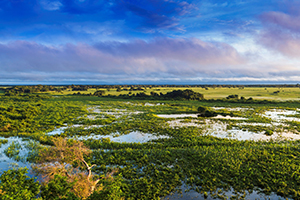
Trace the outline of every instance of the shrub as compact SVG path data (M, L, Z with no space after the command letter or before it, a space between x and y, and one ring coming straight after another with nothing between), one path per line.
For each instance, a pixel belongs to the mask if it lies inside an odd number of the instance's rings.
M34 178L30 178L30 177L24 174L28 173L26 168L20 168L18 169L11 169L7 171L3 172L3 173L0 177L0 200L27 200L36 199L36 197L40 191L40 187L39 183L34 181Z
M271 130L266 130L264 134L269 136L272 135L273 135L273 131Z

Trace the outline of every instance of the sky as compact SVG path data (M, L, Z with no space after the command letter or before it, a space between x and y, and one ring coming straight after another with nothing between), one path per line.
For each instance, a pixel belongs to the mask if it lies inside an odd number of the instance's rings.
M174 0L0 0L0 84L182 84L221 84L232 83L241 84L274 83L300 83L300 1L296 0L188 0L184 1Z

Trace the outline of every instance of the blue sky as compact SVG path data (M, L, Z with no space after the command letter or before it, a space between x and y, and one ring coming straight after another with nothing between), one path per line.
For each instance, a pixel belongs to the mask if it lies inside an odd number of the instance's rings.
M192 84L219 83L297 83L300 79L300 3L296 0L201 0L197 1L161 0L40 0L1 0L0 8L0 84L75 83L119 84L146 83L152 84L166 83L175 84L188 83Z

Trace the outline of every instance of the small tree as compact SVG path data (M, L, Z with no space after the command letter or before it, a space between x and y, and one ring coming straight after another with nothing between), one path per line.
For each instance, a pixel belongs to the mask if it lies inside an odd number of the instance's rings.
M44 184L46 184L50 181L55 179L55 175L63 176L68 178L68 182L73 184L71 191L73 193L78 197L82 198L86 198L92 194L96 188L98 183L102 179L113 179L112 174L116 172L114 171L101 178L96 178L92 173L92 167L96 165L90 165L85 159L85 157L89 156L91 152L88 148L84 146L82 142L78 141L71 140L67 141L66 139L61 138L57 138L53 140L54 146L46 149L40 152L38 163L34 168L34 171L43 176L41 177L45 180Z

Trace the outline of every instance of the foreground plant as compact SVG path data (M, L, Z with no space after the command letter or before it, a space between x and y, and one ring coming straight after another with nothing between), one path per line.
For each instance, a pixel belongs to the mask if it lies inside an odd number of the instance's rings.
M18 169L11 169L2 173L0 177L0 200L27 200L36 199L36 197L39 193L40 191L40 187L39 183L34 181L34 178L31 178L25 174L27 173L27 168L20 168Z
M44 181L44 185L50 184L44 187L48 190L50 189L55 192L55 188L49 187L55 182L62 182L66 185L68 185L68 189L70 193L74 193L77 197L85 199L91 195L95 190L102 190L103 186L99 182L104 179L109 179L113 180L112 176L116 171L116 169L102 177L98 177L92 173L92 167L95 166L88 163L85 158L89 156L91 152L88 148L84 146L82 142L78 141L68 140L61 138L52 139L54 146L45 149L41 151L39 157L38 164L34 166L34 170L37 174L41 175ZM58 196L61 191L56 191Z

